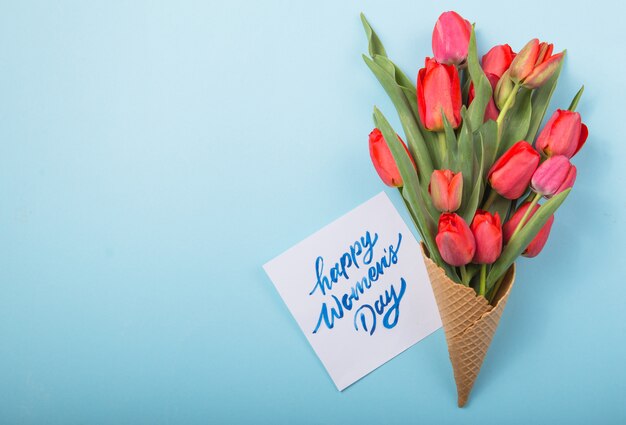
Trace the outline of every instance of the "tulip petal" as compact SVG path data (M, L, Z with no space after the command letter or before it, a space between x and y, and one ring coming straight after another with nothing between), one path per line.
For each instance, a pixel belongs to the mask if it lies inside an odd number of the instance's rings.
M553 196L564 183L572 166L570 163L569 158L563 155L557 155L549 158L541 164L533 174L531 182L531 188L537 193L547 197Z
M448 187L448 211L456 211L460 207L462 199L463 181L463 177L461 171L452 178Z
M564 155L570 158L576 153L582 137L584 136L579 112L557 109L548 121L538 136L536 143L536 148L548 156L560 155Z
M572 165L569 170L567 175L560 187L557 190L555 194L561 193L562 192L567 189L572 188L575 182L577 175L577 171L576 167Z
M516 56L511 63L509 70L511 79L516 82L520 81L527 77L532 72L539 53L539 40L535 38L529 41Z
M581 123L581 131L579 141L576 149L572 156L572 157L578 153L585 143L588 137L588 130L587 126L583 123L582 125Z
M500 78L509 67L512 61L516 55L508 44L495 46L486 53L482 58L482 67L486 75L487 74L493 74Z
M432 36L432 47L434 56L440 64L453 64L457 65L463 62L467 57L471 28L471 24L457 13L453 11L449 11L441 14L435 25Z
M488 180L492 187L502 196L508 199L515 199L520 197L525 191L540 161L540 156L538 152L534 150L528 142L524 141L519 141L506 151L492 166L488 174Z
M563 58L563 53L558 53L539 65L524 79L523 86L529 88L534 89L543 85L556 71L558 69Z
M429 130L434 131L440 131L444 129L442 111L453 128L457 128L461 122L460 113L460 109L462 105L460 85L458 72L455 66L439 64L434 59L426 58L426 67L418 72L418 85L417 90L419 114L425 127Z
M478 264L490 264L496 261L502 250L502 232L500 218L497 212L493 215L487 211L478 210L475 215L470 227L474 236L476 247L475 254L472 261Z
M554 219L554 215L552 215L533 239L522 253L522 255L528 258L536 257L540 253L544 247L548 239Z
M462 266L469 263L472 259L475 253L476 246L474 237L467 223L459 216L453 213L445 213L440 216L438 228L438 233L436 237L436 243L443 259L449 264L453 266Z

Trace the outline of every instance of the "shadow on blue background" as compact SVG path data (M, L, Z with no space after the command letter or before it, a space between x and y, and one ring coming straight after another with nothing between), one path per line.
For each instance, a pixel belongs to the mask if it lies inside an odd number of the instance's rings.
M616 2L550 2L530 0L522 6L497 2L443 2L430 7L414 2L164 2L11 2L0 6L0 423L460 423L624 423L626 393L623 258L625 187L623 124L624 107L623 5ZM364 11L384 42L389 55L412 77L430 52L430 34L439 12L453 8L477 24L480 51L506 41L517 50L532 36L554 42L557 50L568 47L568 58L552 107L566 107L582 82L587 87L579 108L590 130L589 142L575 160L580 174L574 190L558 214L546 250L534 260L520 260L517 283L467 408L458 410L443 332L438 331L342 393L337 392L260 265L367 199L383 188L370 164L366 143L374 104L395 119L392 106L359 55L367 48L358 13ZM398 194L389 192L397 206L404 213Z

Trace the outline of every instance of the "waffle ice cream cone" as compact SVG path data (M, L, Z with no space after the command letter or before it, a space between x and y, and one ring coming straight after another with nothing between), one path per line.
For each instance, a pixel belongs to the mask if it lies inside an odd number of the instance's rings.
M446 275L444 270L435 264L429 257L426 247L422 244L423 255L424 259L440 314L447 342L457 388L458 400L458 406L463 407L467 402L470 392L477 377L507 301L515 276L515 269L514 265L507 271L492 305L483 297L477 295L473 289L454 282Z

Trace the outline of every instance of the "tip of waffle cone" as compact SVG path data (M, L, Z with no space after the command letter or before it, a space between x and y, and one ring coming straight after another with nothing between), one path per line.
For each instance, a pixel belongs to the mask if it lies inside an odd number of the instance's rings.
M464 395L460 395L459 394L457 403L459 408L461 408L465 406L468 400L468 395L466 394Z

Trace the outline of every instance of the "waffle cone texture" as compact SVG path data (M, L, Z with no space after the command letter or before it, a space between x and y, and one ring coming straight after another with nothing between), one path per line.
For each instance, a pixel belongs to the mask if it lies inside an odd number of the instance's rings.
M515 269L514 265L507 271L492 305L482 296L477 296L473 289L454 282L448 277L443 269L438 266L429 258L429 253L422 243L422 252L440 314L448 346L449 354L453 369L457 390L459 407L463 407L466 403L498 325L515 278Z

